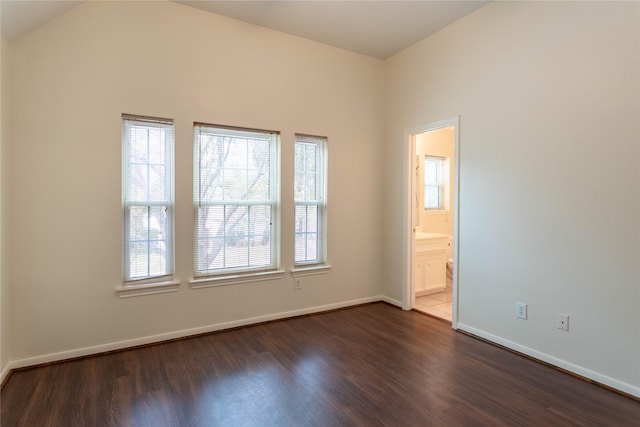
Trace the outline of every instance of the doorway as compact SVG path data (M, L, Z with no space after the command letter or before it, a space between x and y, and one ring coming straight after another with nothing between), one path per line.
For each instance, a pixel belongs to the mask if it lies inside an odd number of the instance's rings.
M405 279L403 307L405 310L416 309L452 322L452 328L457 329L458 309L458 277L459 265L458 248L459 234L458 230L459 168L459 116L410 129L405 132L406 175L405 193L406 197L405 258Z

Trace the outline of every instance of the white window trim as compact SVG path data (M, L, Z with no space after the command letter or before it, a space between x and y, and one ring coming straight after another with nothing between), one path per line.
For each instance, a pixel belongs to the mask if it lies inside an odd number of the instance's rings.
M170 280L172 281L147 283L132 285L121 285L116 288L116 292L120 298L125 298L149 295L173 292L179 291L180 281Z
M285 270L276 270L274 271L264 271L246 274L226 274L217 276L213 276L191 279L189 283L192 289L197 289L233 285L245 283L259 282L284 278Z
M170 150L171 156L168 166L171 175L167 178L170 196L168 201L154 202L127 201L123 191L122 199L123 225L122 237L123 241L128 235L128 229L129 225L126 218L127 208L134 206L167 206L169 224L167 234L168 245L166 257L167 257L168 273L160 276L145 277L138 279L126 279L127 275L125 268L125 258L128 253L123 244L122 251L122 272L123 282L115 289L120 298L178 291L179 281L174 281L175 267L175 242L174 238L175 232L175 201L174 188L175 166L175 131L173 119L160 118L127 114L122 114L123 149L122 154L123 161L122 180L126 179L126 171L125 160L128 152L124 145L124 135L126 131L125 121L132 121L145 122L155 126L172 125L173 145Z
M322 240L319 243L319 250L321 255L319 261L307 261L295 263L295 242L294 245L294 266L291 272L294 277L315 274L322 274L329 271L331 267L328 263L328 223L327 214L328 210L327 206L328 182L328 148L327 137L296 133L294 144L298 143L298 138L321 141L319 145L321 156L321 164L318 170L321 172L320 180L316 184L319 188L320 198L318 202L300 201L296 201L294 196L294 207L306 205L318 207L318 212L321 213L321 220L319 226L321 229L318 238ZM294 174L295 172L295 163L294 165Z
M422 198L423 196L423 208L427 215L449 215L449 196L448 198L449 181L448 177L449 171L449 158L447 157L432 155L425 155L423 161L430 159L438 160L441 162L442 174L442 181L439 185L440 197L442 200L441 207L435 208L428 208L425 206L426 202L426 197L423 190ZM426 189L426 179L423 179L423 185ZM426 178L426 164L424 170L424 175Z
M291 270L291 277L301 277L315 275L326 274L330 272L332 268L331 264L324 263L322 264L315 264L310 266L306 266L302 265L297 266Z
M193 250L193 277L189 282L192 289L196 289L277 279L284 276L285 271L280 269L281 256L280 235L281 223L280 166L281 152L280 133L276 131L235 127L194 122L194 140L195 138L195 130L198 126L232 130L252 136L255 132L273 134L275 138L272 153L273 168L270 172L270 177L274 200L266 205L272 205L274 222L272 250L274 259L272 265L264 267L250 268L239 267L235 269L230 268L223 271L198 273L196 267L195 246ZM205 202L200 200L195 183L195 177L198 171L194 163L194 203L201 206L228 205L238 204L249 206L264 206L265 202L241 201ZM194 219L194 240L196 237L196 223ZM194 149L194 156L197 154Z
M425 208L424 210L426 215L448 215L449 213L449 209L441 208L443 209L437 209L433 208L429 209Z

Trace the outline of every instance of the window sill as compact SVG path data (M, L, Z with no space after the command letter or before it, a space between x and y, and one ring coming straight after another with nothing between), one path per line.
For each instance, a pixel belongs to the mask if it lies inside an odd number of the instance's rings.
M449 214L449 210L445 209L425 209L425 213L428 215L447 215Z
M192 289L196 289L212 287L232 285L237 284L279 279L283 277L286 272L282 270L278 270L272 271L248 274L226 275L217 277L195 278L189 281Z
M323 265L302 266L291 269L291 275L294 277L299 277L313 275L324 274L328 273L332 269L331 265L325 264L321 264Z
M152 283L125 286L121 285L116 288L116 292L120 298L124 298L148 295L172 292L177 292L180 285L180 281L172 281Z

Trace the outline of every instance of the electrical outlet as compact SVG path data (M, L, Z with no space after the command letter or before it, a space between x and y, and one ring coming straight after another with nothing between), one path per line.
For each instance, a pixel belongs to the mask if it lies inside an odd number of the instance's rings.
M557 328L561 330L568 331L569 329L569 315L567 314L558 313L557 316Z
M294 278L294 290L300 290L302 287L301 279L299 278Z
M522 319L527 320L527 304L523 303L516 303L516 317Z

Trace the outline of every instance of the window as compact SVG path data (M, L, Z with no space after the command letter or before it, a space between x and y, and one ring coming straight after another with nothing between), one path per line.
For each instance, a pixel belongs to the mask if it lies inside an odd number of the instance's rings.
M174 136L172 120L127 115L123 115L123 222L124 226L123 247L124 282L144 281L148 279L170 279L173 273L173 164Z
M278 265L277 242L277 216L279 205L277 179L277 150L278 132L233 128L194 123L194 198L195 212L194 267L196 276L263 271L276 269Z
M446 184L445 177L446 163L447 159L442 157L425 156L425 163L424 174L425 182L424 207L428 210L445 210L445 190Z
M295 187L294 191L295 211L295 265L320 264L326 261L325 251L326 245L325 240L326 210L326 175L325 170L326 154L326 138L301 135L295 135Z

